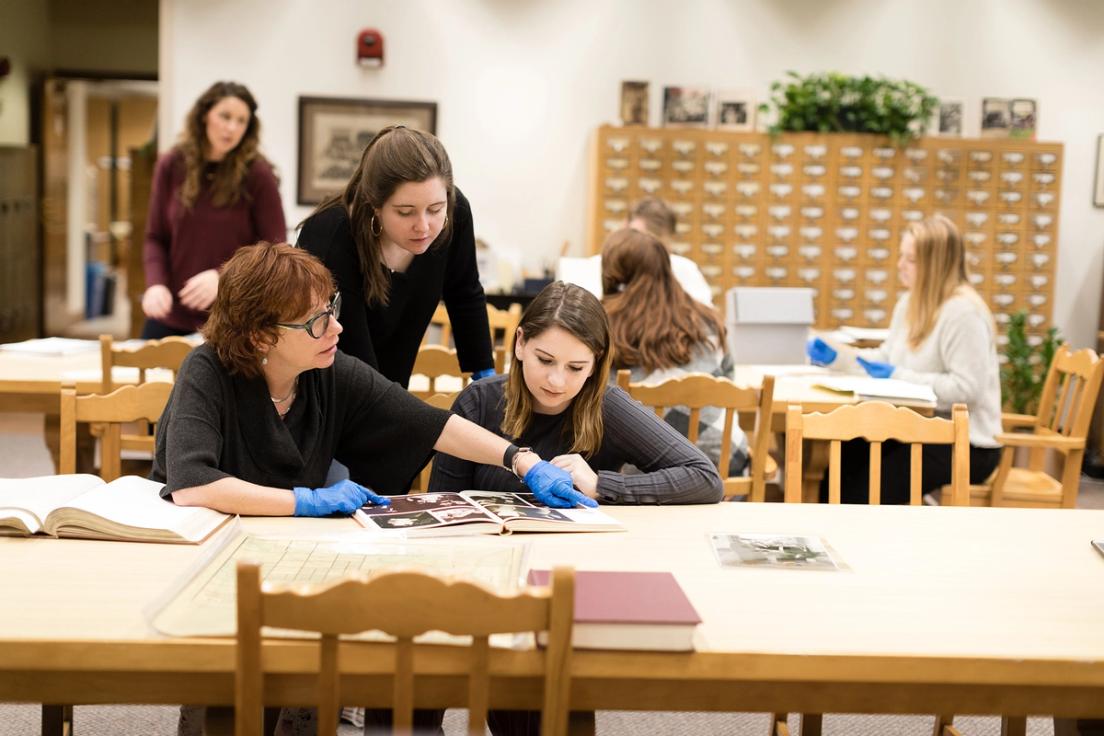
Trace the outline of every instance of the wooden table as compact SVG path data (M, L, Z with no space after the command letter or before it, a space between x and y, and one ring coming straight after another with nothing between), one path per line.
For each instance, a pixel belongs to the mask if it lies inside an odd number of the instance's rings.
M1104 561L1088 541L1104 534L1104 511L723 503L704 507L608 508L629 527L628 533L527 535L535 567L566 563L581 569L672 570L704 619L693 653L577 651L573 658L573 709L1005 714L1104 717ZM233 642L220 639L168 640L149 630L146 609L204 549L195 547L37 539L0 539L0 568L5 571L5 594L0 601L0 700L30 702L230 703L233 691ZM800 533L822 536L850 569L836 572L721 569L705 538L710 531ZM316 650L307 642L279 641L266 645L268 703L309 703ZM535 652L495 650L492 659L492 706L536 708L541 698ZM420 678L419 704L429 707L464 703L463 683L452 675L461 658L447 647L421 647L416 657L440 676ZM390 658L364 650L343 681L343 702L386 706ZM247 519L246 530L309 536L352 528L348 520Z

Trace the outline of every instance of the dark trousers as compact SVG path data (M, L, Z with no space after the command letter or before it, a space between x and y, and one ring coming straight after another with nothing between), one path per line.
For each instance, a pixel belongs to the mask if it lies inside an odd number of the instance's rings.
M882 444L881 463L881 504L908 505L910 495L911 445L894 441L887 441ZM842 443L840 467L841 499L842 503L868 504L869 488L869 442L862 438ZM951 445L924 445L922 449L922 470L921 493L929 493L951 482ZM1000 448L982 448L970 446L970 484L981 484L1000 463ZM829 478L827 471L820 484L820 500L827 503Z
M188 330L172 327L154 319L147 318L143 326L140 339L146 340L161 339L170 336L185 336L193 333L195 330Z

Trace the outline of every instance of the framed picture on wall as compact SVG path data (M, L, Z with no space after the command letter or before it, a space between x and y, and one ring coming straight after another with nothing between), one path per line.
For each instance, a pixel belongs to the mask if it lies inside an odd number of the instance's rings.
M1097 141L1095 167L1094 186L1093 203L1095 207L1104 208L1104 135L1099 135Z
M436 134L437 105L433 102L316 97L300 97L298 107L299 116L297 202L301 205L315 205L332 195L341 192L358 164L364 148L380 129L394 123Z
M986 98L982 100L981 137L996 137L1001 138L1009 136L1011 121L1010 100L1003 98Z
M959 99L941 99L935 113L931 126L931 134L943 137L961 137L963 133L965 102Z
M727 92L721 91L716 93L716 108L714 124L716 128L723 130L742 131L750 131L754 129L754 120L756 107L750 94L737 91Z
M709 121L710 101L711 95L708 89L692 87L681 87L669 86L664 88L663 117L663 125L675 127L706 127Z
M645 81L622 81L621 86L620 115L622 125L647 125L649 114L649 83Z

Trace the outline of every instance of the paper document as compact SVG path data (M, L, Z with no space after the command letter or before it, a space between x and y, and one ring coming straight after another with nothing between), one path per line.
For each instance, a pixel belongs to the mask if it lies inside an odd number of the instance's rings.
M861 399L884 399L895 402L900 401L922 402L933 406L936 402L936 395L930 386L889 378L872 378L864 376L841 375L833 375L820 378L812 385L829 390L844 393L849 393Z
M99 350L99 341L56 337L33 339L20 342L1 344L0 350L8 352L30 355L53 356L64 356Z

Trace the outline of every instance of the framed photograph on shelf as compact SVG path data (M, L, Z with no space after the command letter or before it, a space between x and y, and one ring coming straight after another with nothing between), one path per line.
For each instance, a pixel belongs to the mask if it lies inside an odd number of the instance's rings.
M1011 125L1010 99L1002 98L993 98L987 97L982 100L981 137L1004 138L1009 136Z
M1010 128L1012 137L1034 140L1037 123L1037 104L1034 99L1020 98L1015 98L1010 101L1009 107L1010 115Z
M931 134L943 137L963 137L963 132L965 104L963 100L955 99L941 99L931 125Z
M297 203L301 205L315 205L332 195L342 191L357 166L364 148L380 129L393 124L400 124L435 134L437 106L434 102L313 97L299 97L299 112Z
M1097 141L1095 165L1093 205L1098 208L1104 208L1104 135L1099 135Z
M717 92L716 97L716 108L714 124L716 128L723 130L740 131L753 131L756 106L750 95L742 92Z
M711 93L706 88L669 86L664 88L663 117L663 125L670 127L706 127L709 121L710 103Z
M649 111L649 83L645 81L622 81L621 86L620 111L621 125L626 126L639 125L644 126L648 125Z

